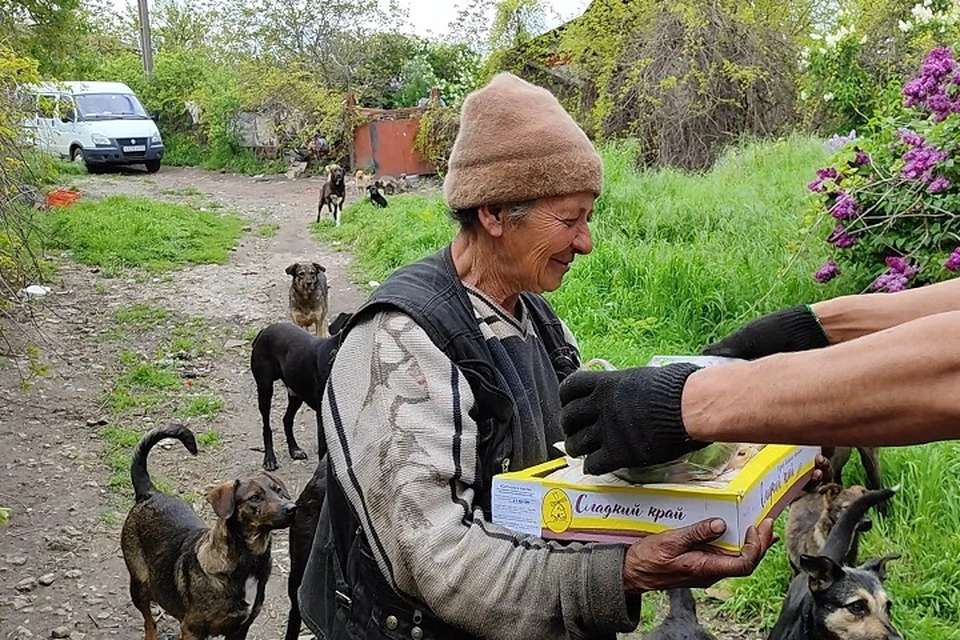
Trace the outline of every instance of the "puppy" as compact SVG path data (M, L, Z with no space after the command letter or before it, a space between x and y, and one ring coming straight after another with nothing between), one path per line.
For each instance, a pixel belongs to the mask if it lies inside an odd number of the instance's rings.
M815 491L805 493L790 505L786 527L786 545L793 576L800 572L800 556L805 555L816 555L825 544L828 537L843 512L868 491L864 487L854 486L846 489L836 483L823 484ZM868 531L872 528L872 520L865 513L853 533L850 549L843 562L848 565L856 565L859 546L859 534Z
M368 186L367 189L371 203L381 208L385 208L389 205L381 192L383 187L381 182L377 181L372 185Z
M844 559L848 554L854 533L869 508L889 499L897 492L896 488L868 491L855 500L843 513L830 533L824 546L817 555L800 555L799 563L802 572L793 579L778 619L767 640L902 640L902 636L892 625L889 615L890 599L884 588L886 563L901 556L893 554L870 560L857 567L844 566Z
M365 173L362 169L358 169L354 174L356 191L358 196L367 191L370 185L372 184L373 176Z
M185 640L202 640L212 636L224 636L231 640L243 640L260 611L271 570L272 531L291 526L296 509L280 479L268 474L249 479L229 481L209 491L207 498L218 518L214 527L207 527L190 505L178 498L156 490L147 472L147 458L152 447L165 438L176 438L195 456L198 449L193 433L181 424L152 429L141 438L133 453L131 475L136 501L122 527L121 548L130 577L130 591L133 602L144 617L145 640L157 640L157 627L151 611L152 601L180 622L180 637Z
M329 290L324 267L318 263L301 263L297 262L287 267L285 272L292 277L288 298L288 311L293 322L306 331L313 326L317 335L324 338L328 335L325 320L328 309L328 296Z
M698 622L694 597L690 589L686 588L669 589L670 605L669 613L660 625L643 638L646 640L716 640L715 636L706 631Z
M262 430L264 446L263 468L270 471L278 469L270 424L270 415L274 382L281 379L287 390L288 404L283 417L283 427L291 459L306 459L307 455L298 445L293 430L294 418L304 402L316 412L319 459L326 453L326 446L322 434L320 411L320 402L336 348L336 337L317 338L289 323L275 323L261 330L254 339L251 349L250 367L257 386L258 405L262 420ZM340 314L331 326L334 337L349 318L349 314Z
M337 227L340 223L340 214L345 198L345 193L344 170L338 165L333 165L328 168L328 177L322 188L318 206L316 223L320 223L321 213L324 206L327 206L334 220Z

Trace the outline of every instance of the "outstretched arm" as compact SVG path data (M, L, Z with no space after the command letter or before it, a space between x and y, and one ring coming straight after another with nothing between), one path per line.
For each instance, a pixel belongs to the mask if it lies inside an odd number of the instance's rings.
M699 370L690 376L682 392L682 423L693 440L825 445L894 446L960 438L960 316L959 310L936 313L938 307L960 307L960 281L949 281L943 285L915 290L894 301L901 294L884 295L892 301L876 301L874 309L884 308L872 326L852 306L836 316L835 330L853 335L866 332L870 335L822 349L768 356L755 361ZM909 315L924 316L909 320Z
M810 305L832 343L845 342L920 318L952 311L960 311L960 277L944 282L894 293L878 293L843 296Z

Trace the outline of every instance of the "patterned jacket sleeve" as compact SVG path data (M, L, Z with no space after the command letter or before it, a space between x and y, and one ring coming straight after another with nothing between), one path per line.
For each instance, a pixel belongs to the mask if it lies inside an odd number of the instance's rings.
M636 629L639 620L640 600L624 594L622 569L624 545L560 545L506 530L485 521L473 495L477 432L469 413L474 397L458 369L408 316L395 312L382 312L354 328L339 350L322 410L327 442L336 477L360 518L382 573L397 590L426 604L440 618L483 638L526 640L607 636Z

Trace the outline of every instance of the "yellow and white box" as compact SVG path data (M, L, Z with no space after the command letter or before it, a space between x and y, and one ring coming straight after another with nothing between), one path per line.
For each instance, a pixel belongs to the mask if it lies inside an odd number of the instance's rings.
M547 539L572 540L591 542L633 542L644 535L682 527L713 517L723 518L727 526L725 534L714 544L724 550L737 553L742 549L748 527L759 524L765 517L776 517L796 498L810 479L819 447L768 445L762 447L743 467L729 477L707 482L632 485L612 475L596 476L584 475L576 466L576 462L562 457L525 470L496 475L493 480L492 513L494 523L518 532Z

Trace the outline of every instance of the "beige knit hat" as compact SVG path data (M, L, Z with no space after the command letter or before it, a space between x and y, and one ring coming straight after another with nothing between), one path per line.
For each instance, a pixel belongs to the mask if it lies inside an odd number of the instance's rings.
M602 178L602 161L586 135L550 92L505 71L497 75L484 87L468 95L462 106L459 131L452 150L443 189L447 204L452 210L466 209L483 205L510 203L585 191L600 193Z

